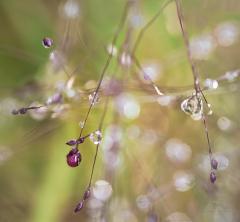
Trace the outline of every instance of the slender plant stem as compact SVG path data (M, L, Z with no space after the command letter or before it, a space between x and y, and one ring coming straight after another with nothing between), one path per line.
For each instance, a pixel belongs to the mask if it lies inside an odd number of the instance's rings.
M189 62L191 66L192 72L194 79L194 85L196 92L199 92L200 87L199 84L199 75L194 62L192 56L190 49L189 36L186 27L185 28L184 17L182 11L181 0L175 0L176 4L177 13L181 29L184 41L187 51L187 55Z
M106 62L101 73L99 81L94 94L93 97L93 99L90 105L84 120L83 126L81 129L79 137L80 138L83 132L85 125L87 121L92 108L96 97L101 85L103 79L107 69L112 59L113 55L113 47L116 43L119 35L122 30L123 27L125 23L127 17L128 11L130 5L130 1L127 1L126 5L125 5L124 9L119 25L115 34L112 41L112 47L111 52L110 52Z
M174 0L166 0L162 5L159 10L153 17L150 21L149 20L145 26L144 24L144 26L140 31L139 35L138 35L135 43L133 47L132 54L134 55L138 47L140 42L144 35L146 31L156 20L161 14L162 12L169 3L173 1Z
M189 36L186 28L184 22L184 17L182 12L181 1L182 0L175 0L176 4L177 13L183 37L187 51L187 53L188 59L192 69L192 73L194 78L194 86L196 93L196 97L198 93L202 93L201 94L205 102L209 109L209 104L201 89L199 81L199 74L197 71L196 66L194 62L191 54L189 40ZM209 156L210 160L210 162L211 164L212 156L212 150L207 124L207 118L205 114L206 113L202 113L202 119L204 127L205 134L207 139L208 149ZM212 169L212 165L210 164L211 166L211 170Z
M96 147L95 155L94 156L93 165L92 165L90 177L88 187L89 188L91 187L92 179L95 167L96 162L99 149L100 143L98 143ZM104 110L101 118L98 130L100 131L102 130L102 126L107 112L109 102L109 98L107 98L104 106Z

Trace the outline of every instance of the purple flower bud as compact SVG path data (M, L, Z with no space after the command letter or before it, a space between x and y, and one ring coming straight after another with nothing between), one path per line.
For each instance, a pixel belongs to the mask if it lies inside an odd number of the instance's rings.
M83 137L82 137L77 140L77 144L80 144L84 142L85 138Z
M90 197L91 193L90 188L89 188L84 192L83 199L84 200L86 200Z
M216 170L218 166L218 161L216 159L212 159L211 162L211 164L212 168Z
M77 143L77 141L75 140L68 140L70 141L66 142L67 145L72 146L76 145Z
M210 175L210 179L211 183L214 183L216 180L216 174L213 172L211 172Z
M53 44L53 40L51 38L47 37L45 37L44 39L43 37L42 44L45 48L50 48Z
M82 201L78 203L74 211L76 213L82 209L84 205L84 200L82 200Z
M81 160L81 156L80 152L76 149L71 150L69 153L68 153L66 157L67 157L67 164L71 167L76 167L80 164Z
M22 108L18 110L19 113L23 115L24 113L25 115L28 109L26 108Z
M14 115L18 115L19 113L19 111L15 109L13 110L12 111L13 116Z

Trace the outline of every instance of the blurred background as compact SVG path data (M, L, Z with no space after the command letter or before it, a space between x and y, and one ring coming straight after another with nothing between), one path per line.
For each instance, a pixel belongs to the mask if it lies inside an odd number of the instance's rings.
M200 75L201 86L205 88L205 95L212 106L213 114L208 116L207 121L213 153L218 162L217 181L212 185L209 180L210 167L207 142L202 121L195 121L181 110L181 102L193 93L193 79L177 17L176 8L174 1L168 4L155 22L145 31L136 53L145 74L164 92L164 96L158 96L147 78L136 66L131 58L130 54L139 32L150 19L157 13L164 1L150 0L135 0L130 2L124 26L115 45L110 44L125 8L126 0L21 0L1 0L0 7L0 112L0 221L5 222L22 221L27 222L104 221L189 222L240 222L239 204L240 194L239 106L240 4L239 0L183 0L182 5L186 25L190 38L190 49ZM104 77L103 83L84 130L84 135L91 133L98 129L105 101L110 98L102 133L103 137L100 147L93 179L92 195L80 213L74 215L73 211L87 187L96 146L88 139L79 146L82 157L80 165L73 169L66 164L66 156L70 149L65 143L71 139L77 138L102 70L108 56L112 51L113 57ZM26 115L11 115L12 110L45 103L49 106L27 112ZM41 44L44 37L50 37L53 41L53 46L46 48ZM55 104L51 102L55 94L61 92L62 98Z

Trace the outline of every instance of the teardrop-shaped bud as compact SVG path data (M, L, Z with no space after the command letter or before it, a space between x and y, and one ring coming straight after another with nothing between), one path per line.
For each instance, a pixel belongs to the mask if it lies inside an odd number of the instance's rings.
M215 172L211 172L210 175L210 179L211 183L215 183L216 179L217 179L216 176Z
M89 188L84 192L83 199L84 200L86 200L90 197L91 193L90 188Z
M77 144L77 141L73 139L66 142L66 144L70 146L73 146Z
M218 161L215 159L211 159L211 167L216 170L218 166Z
M74 210L75 213L79 212L84 206L84 200L82 200L82 201L78 203Z
M42 39L42 45L46 48L50 48L53 44L53 40L51 38L47 37L46 37Z

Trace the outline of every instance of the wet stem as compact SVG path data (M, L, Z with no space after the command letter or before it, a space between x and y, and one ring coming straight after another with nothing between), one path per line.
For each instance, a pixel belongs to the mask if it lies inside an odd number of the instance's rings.
M201 89L199 81L199 74L197 70L196 66L192 58L189 42L189 36L186 27L184 23L184 17L182 12L181 1L182 0L175 0L178 18L180 25L184 41L187 52L187 54L188 60L191 66L193 76L194 80L194 87L196 95L201 94L207 106L209 105L209 104L206 98ZM205 134L207 139L208 149L209 156L210 160L211 170L212 168L211 162L212 160L212 151L209 134L207 124L207 118L204 112L202 114L202 119L204 127Z

